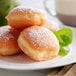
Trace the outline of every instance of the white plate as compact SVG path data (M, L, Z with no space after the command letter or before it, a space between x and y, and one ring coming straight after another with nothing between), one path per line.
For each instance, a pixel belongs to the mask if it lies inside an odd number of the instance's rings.
M57 58L47 61L41 62L36 62L32 60L26 56L22 53L23 54L19 54L12 56L0 56L0 68L8 69L15 70L33 70L44 69L57 67L65 65L72 63L75 63L76 61L76 28L72 28L73 32L73 41L71 45L70 44L70 49L71 49L69 54L65 56L60 57L59 55Z

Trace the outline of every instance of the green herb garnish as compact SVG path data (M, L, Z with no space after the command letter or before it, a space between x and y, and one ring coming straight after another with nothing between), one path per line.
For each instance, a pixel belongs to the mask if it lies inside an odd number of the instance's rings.
M60 46L60 48L59 55L63 56L68 54L70 49L68 48L70 47L64 47Z
M57 31L52 32L55 34L59 41L60 47L59 55L67 55L69 51L69 50L66 49L65 47L66 47L72 43L72 30L69 28L63 28Z
M7 22L5 18L9 11L15 7L17 7L19 4L17 0L0 0L0 26L3 26L7 24Z

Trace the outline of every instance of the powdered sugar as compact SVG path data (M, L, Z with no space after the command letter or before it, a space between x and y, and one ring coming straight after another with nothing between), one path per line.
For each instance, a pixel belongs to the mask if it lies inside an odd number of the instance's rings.
M39 12L40 14L40 12L44 13L41 9L31 8L32 7L28 8L27 8L23 6L18 6L20 7L17 7L10 11L10 13L19 11L23 12L26 11L35 12Z
M55 47L58 43L57 39L54 34L47 29L43 27L40 27L34 26L30 28L29 27L26 31L25 29L26 32L25 33L26 37L29 37L28 41L29 39L33 45L39 47L39 49L42 45L44 48L48 48L50 46Z
M0 40L4 38L5 40L9 40L10 38L14 38L12 34L10 32L10 26L3 26L5 27L1 27L0 30Z

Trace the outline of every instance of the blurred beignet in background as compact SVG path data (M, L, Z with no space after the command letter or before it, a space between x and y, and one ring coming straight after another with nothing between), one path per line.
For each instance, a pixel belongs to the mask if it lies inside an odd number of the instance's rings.
M45 24L46 20L46 14L40 10L39 9L31 8L22 7L19 7L15 8L11 11L9 13L6 18L8 22L9 25L15 28L20 29L24 29L26 27L36 25L41 26Z
M9 26L2 26L4 27L0 27L0 55L12 55L20 52L21 51L19 47L18 48L17 39L20 33L21 32Z
M18 39L18 42L19 46L23 52L29 56L31 58L37 61L42 61L51 59L57 56L59 51L59 43L55 35L49 30L44 27L36 26L30 26L32 27L25 28L21 33Z
M51 20L47 20L45 24L44 23L44 27L45 27L50 30L52 31L56 31L59 30L59 25L55 22Z

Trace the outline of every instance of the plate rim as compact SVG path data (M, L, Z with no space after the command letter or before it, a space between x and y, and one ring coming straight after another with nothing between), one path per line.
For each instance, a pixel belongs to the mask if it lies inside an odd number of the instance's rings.
M76 61L74 59L72 62L71 60L68 64L68 61L65 65L65 63L60 65L56 65L51 67L51 66L40 67L30 68L29 69L23 68L19 68L13 67L15 68L8 67L10 68L6 67L2 67L0 66L1 69L12 70L19 70L17 71L22 70L27 70L25 71L35 70L39 70L46 69L50 69L59 67L71 64L76 63Z

